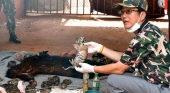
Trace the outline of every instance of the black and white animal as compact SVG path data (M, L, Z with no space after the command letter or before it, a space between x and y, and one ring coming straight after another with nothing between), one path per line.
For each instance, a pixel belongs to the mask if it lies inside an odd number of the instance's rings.
M74 58L68 57L63 57L55 55L50 55L49 56L48 51L43 51L38 54L28 57L21 61L21 63L16 65L9 68L6 73L6 77L11 78L19 78L25 81L26 81L34 80L34 77L39 74L54 75L65 76L69 77L80 78L82 79L83 74L79 72L74 69L72 69L64 70L63 67L68 67L73 65L68 61ZM89 59L87 59L83 62L93 65L103 65L105 64L101 62L97 62ZM89 74L90 78L93 78L94 74L92 73ZM99 74L100 76L103 74Z
M63 69L66 70L67 70L71 68L75 68L75 66L79 67L79 63L83 63L87 58L88 54L88 46L84 45L84 44L86 41L84 37L78 37L80 38L76 38L76 44L73 44L74 48L78 51L74 59L69 60L72 65L73 66L70 66L66 68Z
M86 41L85 37L80 37L76 38L76 44L79 44L81 46L82 44L83 46Z

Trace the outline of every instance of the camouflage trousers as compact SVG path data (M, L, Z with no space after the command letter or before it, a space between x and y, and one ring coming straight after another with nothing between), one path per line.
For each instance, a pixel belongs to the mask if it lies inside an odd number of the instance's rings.
M14 32L16 27L15 17L16 11L15 10L14 1L12 0L0 0L0 7L1 9L3 5L3 11L6 17L6 26L9 31L10 32Z
M108 76L107 83L107 88L110 93L170 93L170 89L165 87L161 86L161 84L153 84L148 82L140 77L133 76L131 73L126 73L122 75L120 75L112 74Z

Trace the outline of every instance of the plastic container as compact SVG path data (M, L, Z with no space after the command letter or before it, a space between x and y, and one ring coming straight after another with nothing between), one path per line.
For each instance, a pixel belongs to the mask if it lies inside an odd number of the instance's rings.
M83 76L83 93L84 93L88 90L88 86L89 74L88 73L84 73Z
M100 86L100 81L98 77L98 73L95 73L95 75L93 79L92 90L99 90Z
M101 91L95 90L88 90L84 93L103 93Z

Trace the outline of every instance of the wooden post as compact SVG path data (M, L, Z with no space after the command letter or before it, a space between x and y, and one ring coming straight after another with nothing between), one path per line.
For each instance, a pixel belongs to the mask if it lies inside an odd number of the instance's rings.
M16 11L16 15L15 16L16 18L20 18L24 16L24 0L14 0L15 7Z

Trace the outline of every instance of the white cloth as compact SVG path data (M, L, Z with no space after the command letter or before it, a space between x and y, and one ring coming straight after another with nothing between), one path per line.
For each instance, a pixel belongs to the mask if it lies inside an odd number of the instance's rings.
M70 90L66 89L54 88L52 88L50 93L83 93L83 90L81 89Z
M0 93L6 93L5 89L2 87L0 87Z
M165 0L158 0L158 6L162 8L166 7L165 6Z
M23 81L19 81L17 86L21 93L27 93L25 92L26 86Z

